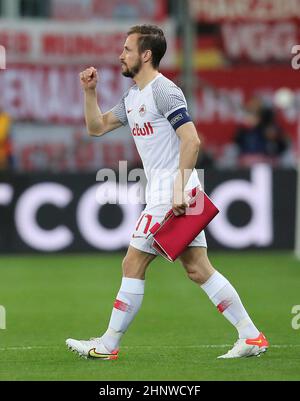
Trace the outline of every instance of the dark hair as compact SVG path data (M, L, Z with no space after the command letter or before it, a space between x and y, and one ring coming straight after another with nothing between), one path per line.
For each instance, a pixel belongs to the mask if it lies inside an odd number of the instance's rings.
M163 32L158 26L152 25L148 25L138 25L131 27L127 33L128 36L132 34L136 33L140 35L138 39L138 48L140 54L147 50L151 50L152 54L152 65L156 70L159 66L160 62L166 51L167 47L166 40Z

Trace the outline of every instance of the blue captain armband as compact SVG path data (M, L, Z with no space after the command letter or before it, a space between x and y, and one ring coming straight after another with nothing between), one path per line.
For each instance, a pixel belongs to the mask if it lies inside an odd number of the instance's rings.
M175 131L181 126L186 123L192 121L185 107L182 108L178 109L170 114L167 118L170 123Z

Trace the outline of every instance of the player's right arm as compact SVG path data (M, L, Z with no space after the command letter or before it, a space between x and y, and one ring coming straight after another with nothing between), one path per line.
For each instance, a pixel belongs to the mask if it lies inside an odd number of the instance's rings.
M82 87L84 91L84 109L86 125L89 135L98 137L123 125L122 123L115 115L111 110L105 113L102 113L98 105L97 100L97 94L96 89L98 78L97 70L93 66L85 70L79 74Z

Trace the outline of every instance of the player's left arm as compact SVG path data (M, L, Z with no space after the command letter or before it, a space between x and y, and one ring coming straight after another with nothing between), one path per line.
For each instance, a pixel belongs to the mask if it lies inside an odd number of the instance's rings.
M180 147L179 170L174 182L173 191L173 199L172 206L173 210L176 215L183 214L187 205L184 198L184 189L196 164L200 143L196 129L187 111L187 103L181 89L173 83L168 80L156 80L153 86L153 95L158 111L167 119L178 136L180 140Z
M185 199L184 189L195 167L200 147L200 140L193 122L189 121L180 126L176 129L176 133L180 139L180 149L179 166L179 170L174 182L173 193L173 201L172 208L176 216L184 213L185 209L188 205Z

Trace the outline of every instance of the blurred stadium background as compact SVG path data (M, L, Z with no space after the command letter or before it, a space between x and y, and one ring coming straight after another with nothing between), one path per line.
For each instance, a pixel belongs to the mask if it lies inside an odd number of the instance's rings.
M257 372L265 379L299 379L299 325L292 327L291 322L300 301L299 239L297 225L297 154L300 148L300 59L292 49L300 43L300 1L288 0L270 1L202 0L0 0L0 40L2 59L0 74L0 302L2 313L0 320L0 380L60 379L137 380L143 379L226 380L257 379ZM114 297L119 287L121 262L134 224L141 210L141 205L98 205L95 198L96 172L103 167L118 170L119 159L128 161L128 170L142 166L127 127L98 139L88 137L84 126L83 99L78 77L80 70L92 65L101 73L98 88L99 101L103 112L113 107L132 82L120 75L119 57L129 26L143 23L156 23L166 32L168 50L160 71L181 86L186 95L191 113L202 141L202 149L196 168L204 169L205 189L222 211L206 230L211 259L235 284L249 309L275 345L271 353L260 360L222 365L214 359L221 349L236 339L227 324L215 314L204 296L198 303L199 291L184 278L179 266L156 260L150 269L148 293L139 316L124 340L124 359L110 366L75 360L73 355L65 352L63 341L67 337L90 337L105 329ZM174 288L179 291L182 303L175 311L172 304L177 298ZM172 274L172 286L167 285Z

